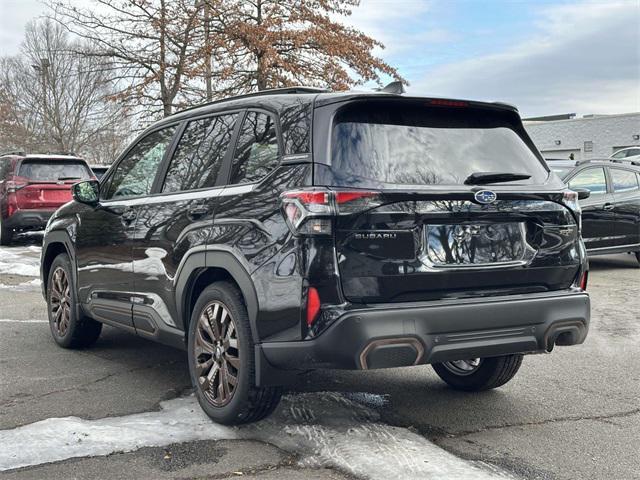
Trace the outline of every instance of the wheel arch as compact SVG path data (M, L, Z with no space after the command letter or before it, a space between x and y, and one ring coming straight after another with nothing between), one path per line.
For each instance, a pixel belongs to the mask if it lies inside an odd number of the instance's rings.
M242 295L246 305L250 323L251 331L254 342L258 342L257 329L258 298L250 276L247 270L240 260L231 252L226 250L216 251L208 251L195 252L188 256L178 273L175 291L177 311L179 316L177 323L185 332L186 337L193 308L201 292L210 284L217 281L228 281L236 285Z
M42 292L46 297L47 286L47 282L49 275L51 265L56 257L62 253L66 253L69 257L71 261L74 284L77 285L77 272L75 266L75 258L72 254L71 242L66 233L59 231L49 232L46 237L43 245L41 257L41 274Z

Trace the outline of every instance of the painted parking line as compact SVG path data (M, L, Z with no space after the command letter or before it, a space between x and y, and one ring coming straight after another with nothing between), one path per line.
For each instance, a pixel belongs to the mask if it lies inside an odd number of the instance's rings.
M93 420L86 420L75 417L51 418L13 429L0 431L0 471L79 457L99 456L121 451L133 451L146 446L162 446L174 443L202 440L249 439L271 443L285 450L298 453L301 457L301 465L308 467L332 467L375 480L394 478L417 479L483 480L512 478L506 473L458 458L410 430L381 424L378 412L373 408L345 395L325 392L285 396L280 406L270 418L261 422L240 427L227 427L211 422L202 411L193 396L170 400L162 403L159 411Z
M17 323L26 324L30 324L37 323L35 324L49 323L49 320L33 319L22 320L16 319L0 319L0 324L7 323L13 324Z

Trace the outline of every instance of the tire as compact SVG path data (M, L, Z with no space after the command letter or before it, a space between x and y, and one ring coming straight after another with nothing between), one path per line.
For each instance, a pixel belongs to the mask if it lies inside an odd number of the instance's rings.
M13 238L13 230L4 226L3 223L1 216L0 218L0 245L2 246L6 246L10 244Z
M254 346L246 307L240 291L230 282L216 282L206 288L199 297L193 311L189 325L188 346L189 369L192 383L200 406L211 419L218 423L229 425L235 425L258 421L270 415L278 405L281 397L281 389L277 387L256 387L255 382L255 369Z
M77 294L73 279L71 263L67 254L60 254L52 261L47 282L47 308L51 333L56 343L63 348L73 349L87 347L95 343L100 335L102 327L101 323L82 315L77 307Z
M640 266L640 251L637 251L636 253L635 251L635 255L638 263Z
M507 355L505 356L493 357L456 362L449 362L433 364L432 367L441 379L454 389L466 391L481 391L493 389L502 386L512 379L518 371L522 363L523 355ZM473 367L468 370L461 368L461 364L467 364L468 367ZM478 365L473 365L475 361Z

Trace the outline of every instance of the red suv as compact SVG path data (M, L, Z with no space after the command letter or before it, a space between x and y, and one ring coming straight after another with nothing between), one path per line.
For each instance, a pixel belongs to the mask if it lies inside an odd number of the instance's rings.
M16 231L43 230L49 218L55 210L72 199L70 186L78 181L94 178L93 174L85 161L70 155L56 155L12 153L0 156L0 245L8 245Z

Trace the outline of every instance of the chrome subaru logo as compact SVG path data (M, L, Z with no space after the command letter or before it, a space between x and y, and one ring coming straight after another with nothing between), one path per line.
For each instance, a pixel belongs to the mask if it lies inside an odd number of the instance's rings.
M475 193L474 197L477 202L481 204L489 204L495 202L497 196L495 192L487 190L481 190Z

